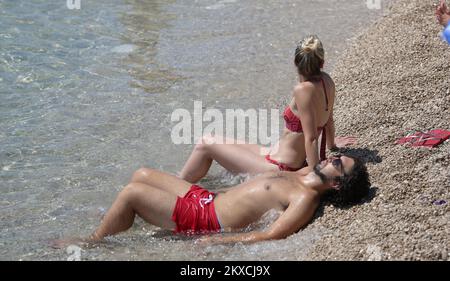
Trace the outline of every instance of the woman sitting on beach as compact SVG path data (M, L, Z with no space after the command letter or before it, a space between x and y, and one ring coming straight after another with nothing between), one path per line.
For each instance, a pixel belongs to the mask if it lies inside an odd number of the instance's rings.
M262 153L263 147L256 144L236 144L235 140L217 141L221 136L212 137L204 136L199 144L198 143L180 173L181 178L192 183L197 182L207 174L213 160L231 172L255 174L276 170L289 171L296 171L306 166L313 167L325 158L325 143L331 151L346 145L355 143L355 138L349 137L335 138L335 129L333 117L333 107L335 99L335 85L330 76L321 70L324 63L324 50L321 42L316 35L311 35L304 38L296 48L294 61L299 75L299 83L294 87L292 100L284 111L284 118L286 122L286 126L278 143L270 149L268 154ZM141 169L137 174L146 175L145 169ZM319 137L322 133L321 149L319 150Z

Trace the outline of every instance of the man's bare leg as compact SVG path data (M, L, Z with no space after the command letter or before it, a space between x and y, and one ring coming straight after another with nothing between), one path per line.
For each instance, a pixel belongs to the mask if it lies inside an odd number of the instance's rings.
M184 196L189 190L192 184L188 182L170 174L153 169L149 168L141 168L135 172L131 178L131 182L147 184L165 191L180 197L184 197Z
M175 224L171 219L172 213L174 209L177 198L172 194L152 186L139 183L129 183L119 194L117 198L105 216L100 226L94 233L91 238L94 240L101 240L106 236L113 235L126 230L132 226L136 214L149 223L163 228L171 230L175 229Z
M72 244L89 243L102 241L104 237L116 234L124 231L130 228L134 221L136 214L149 223L172 231L176 226L171 217L177 200L176 196L163 190L147 185L140 183L129 183L118 195L111 207L106 214L101 224L89 238L85 239L66 239L53 241L51 247L60 248Z

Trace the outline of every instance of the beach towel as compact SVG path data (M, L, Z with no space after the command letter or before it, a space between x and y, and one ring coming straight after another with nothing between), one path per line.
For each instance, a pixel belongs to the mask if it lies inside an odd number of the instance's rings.
M396 144L403 144L408 143L412 146L416 146L435 147L442 143L450 137L450 131L439 129L435 129L428 132L415 131L410 133L406 136L397 140Z

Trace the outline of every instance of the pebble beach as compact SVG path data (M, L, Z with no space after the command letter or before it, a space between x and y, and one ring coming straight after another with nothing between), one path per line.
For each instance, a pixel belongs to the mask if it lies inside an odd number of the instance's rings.
M192 112L193 101L201 101L204 108L225 109L284 108L298 77L292 61L295 41L310 33L319 35L327 51L325 69L335 80L337 97L334 112L337 136L354 135L360 143L343 151L362 157L367 162L372 184L370 195L359 205L344 209L324 201L310 226L286 239L253 244L217 245L200 248L189 238L179 237L137 219L131 230L109 239L101 246L83 249L77 260L183 260L222 261L245 260L255 261L328 260L449 260L450 140L435 148L416 148L395 144L396 140L415 130L450 129L450 47L440 37L441 28L434 18L436 0L381 0L382 9L370 9L365 0L315 0L251 1L223 0L83 1L79 10L61 1L0 1L0 171L0 260L73 260L69 249L52 249L48 240L64 237L84 237L93 231L119 191L128 183L133 172L144 166L176 174L189 156L194 144L175 145L170 136L174 124L170 116L176 108ZM205 181L205 187L215 189L238 184L243 178L225 173L223 168L215 164ZM270 212L248 230L263 229L278 217L278 213Z
M448 140L436 148L416 147L395 144L396 140L413 131L427 131L433 129L450 129L450 46L441 40L439 34L442 29L436 22L434 15L436 1L410 0L399 0L394 3L383 17L353 39L334 67L332 74L336 84L335 118L337 135L357 135L359 142L357 146L346 149L348 153L360 155L366 160L372 184L371 194L362 204L346 209L340 209L325 202L310 227L322 227L328 230L314 245L306 259L315 260L450 260L450 144Z

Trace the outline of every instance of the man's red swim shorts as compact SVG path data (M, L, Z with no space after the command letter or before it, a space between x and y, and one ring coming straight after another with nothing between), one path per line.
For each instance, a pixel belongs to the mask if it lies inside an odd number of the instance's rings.
M221 227L216 214L214 204L214 200L215 194L196 185L192 185L190 189L183 198L178 197L172 216L172 220L176 223L176 228L175 233L196 234L201 234L221 231Z

